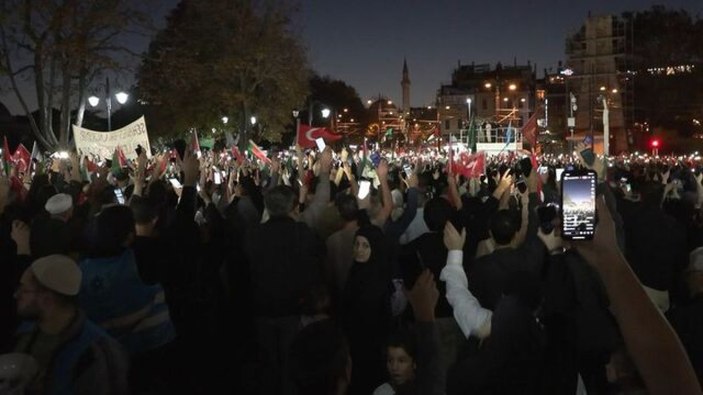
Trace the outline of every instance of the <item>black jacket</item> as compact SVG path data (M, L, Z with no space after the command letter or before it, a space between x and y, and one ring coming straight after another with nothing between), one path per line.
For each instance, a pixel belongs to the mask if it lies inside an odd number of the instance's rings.
M301 305L306 294L316 286L323 284L322 265L326 251L321 241L307 225L287 217L272 218L267 222L257 227L250 229L245 238L244 247L250 270L254 315L264 317L276 317L300 314Z

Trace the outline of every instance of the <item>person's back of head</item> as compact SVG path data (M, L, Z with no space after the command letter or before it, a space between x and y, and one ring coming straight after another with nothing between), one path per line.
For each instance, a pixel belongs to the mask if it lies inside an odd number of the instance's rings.
M490 232L496 244L502 246L510 244L518 231L518 222L514 213L509 210L503 209L497 211L490 220Z
M299 393L309 395L320 395L343 394L349 382L351 371L351 364L348 344L343 333L333 321L327 319L310 324L297 334L290 348L289 361L291 379L295 384Z
M158 213L156 205L148 198L133 198L130 202L130 207L132 211L134 218L135 223L142 225L149 224L153 221L158 218Z
M443 230L447 222L452 217L453 210L449 202L445 198L439 197L435 197L428 201L425 205L423 213L423 218L429 230L433 232L438 232Z
M277 186L268 192L265 197L265 206L271 218L277 218L289 216L296 209L296 195L292 188L285 186Z
M98 215L96 219L94 241L95 252L103 256L119 255L128 242L130 236L135 232L135 224L133 215L130 207L121 205L116 205L104 208Z
M335 204L339 212L342 219L346 222L356 221L358 217L358 213L359 209L358 204L356 197L351 195L345 194L341 194L336 197Z
M645 207L649 208L653 208L660 207L663 196L664 188L662 184L655 182L644 182L634 187L633 186L633 190L639 191L642 203Z

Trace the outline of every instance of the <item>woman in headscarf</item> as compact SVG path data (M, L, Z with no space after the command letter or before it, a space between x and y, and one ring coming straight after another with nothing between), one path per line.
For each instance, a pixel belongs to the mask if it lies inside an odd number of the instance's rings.
M354 259L343 294L341 310L343 323L349 339L351 356L353 364L350 394L369 394L384 381L385 375L383 350L388 336L391 316L389 301L391 290L391 272L389 250L384 234L378 227L367 225L358 230L355 236L353 251Z

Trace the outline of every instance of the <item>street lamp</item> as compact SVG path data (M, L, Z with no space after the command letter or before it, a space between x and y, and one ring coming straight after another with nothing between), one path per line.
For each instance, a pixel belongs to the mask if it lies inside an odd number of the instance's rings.
M257 118L255 116L251 116L250 121L250 122L253 127L257 122Z
M227 116L223 116L222 119L223 124L227 125L226 124L228 123L229 119Z
M329 117L331 112L330 109L326 108L323 108L321 111L321 113L323 117L325 119Z
M112 109L111 94L109 77L106 77L105 92L105 98L107 114L107 120L108 132L111 131L111 113ZM124 104L129 100L129 96L126 92L120 91L115 94L115 98L119 104ZM88 99L88 103L93 107L97 107L100 103L100 99L96 96L90 96Z
M472 100L471 98L467 98L466 101L468 109L468 118L470 122L471 116L471 110Z

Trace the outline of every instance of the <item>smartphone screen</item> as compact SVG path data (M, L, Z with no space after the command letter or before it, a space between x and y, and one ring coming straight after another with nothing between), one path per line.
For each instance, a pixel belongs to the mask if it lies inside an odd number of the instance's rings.
M113 190L119 204L124 205L125 203L125 199L121 189L117 188Z
M216 171L213 173L214 177L214 184L219 185L223 182L222 181L221 175L219 171Z
M317 138L315 141L318 149L321 153L326 147L326 145L323 139L321 138Z
M596 205L596 193L597 175L593 170L586 171L567 171L563 174L562 185L562 237L566 240L592 240L595 231Z
M174 188L182 188L182 186L178 179L174 178L170 178L169 181Z
M358 198L363 200L367 197L370 192L370 188L371 184L370 181L366 180L361 180L359 183L359 187Z

